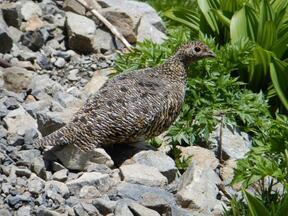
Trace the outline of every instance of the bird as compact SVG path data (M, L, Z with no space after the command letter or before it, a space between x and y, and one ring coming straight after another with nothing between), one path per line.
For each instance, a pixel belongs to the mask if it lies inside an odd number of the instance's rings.
M54 132L42 138L38 138L34 143L35 147L42 149L48 146L52 147L56 146L73 145L82 151L88 152L98 147L112 144L133 143L149 139L159 135L170 127L180 113L182 105L184 101L187 77L187 69L190 64L204 58L211 57L215 57L214 52L209 49L207 45L199 41L191 41L185 43L178 48L173 55L162 64L153 68L148 68L124 72L117 75L107 81L95 94L88 98L83 106L73 117L71 121L61 128Z

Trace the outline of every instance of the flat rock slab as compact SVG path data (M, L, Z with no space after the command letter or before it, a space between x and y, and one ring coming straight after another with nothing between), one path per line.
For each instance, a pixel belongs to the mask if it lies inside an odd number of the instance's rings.
M120 171L124 181L132 183L136 183L148 186L159 186L161 187L167 184L168 182L167 178L160 173L157 168L151 167L145 165L139 164L133 164L129 165L123 165L120 167Z
M71 192L74 194L75 194L79 193L82 187L87 186L94 186L100 191L108 191L110 187L110 182L111 180L108 174L103 174L96 172L91 172L89 173L85 173L80 177L76 179L66 182L66 184Z
M143 151L136 154L131 158L136 162L136 163L157 168L168 180L168 182L172 182L175 178L176 177L177 169L174 160L168 156L164 153L159 151L147 150L149 151Z

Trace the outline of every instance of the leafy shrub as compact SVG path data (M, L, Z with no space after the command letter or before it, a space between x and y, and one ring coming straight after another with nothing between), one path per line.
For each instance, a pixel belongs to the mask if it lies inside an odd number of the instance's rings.
M243 81L248 82L251 89L258 91L261 89L266 93L274 104L274 111L278 106L277 101L275 104L275 96L278 96L284 106L288 111L288 85L286 85L288 78L288 65L285 60L288 58L288 37L287 33L288 29L288 1L284 0L276 0L272 1L264 0L256 0L252 1L246 0L198 0L198 10L195 10L195 7L185 8L178 6L169 10L164 13L166 16L191 28L194 35L197 39L197 34L204 34L214 37L218 44L222 45L228 43L237 44L239 40L247 39L254 43L253 56L253 60L250 64L238 71L238 75L242 78Z

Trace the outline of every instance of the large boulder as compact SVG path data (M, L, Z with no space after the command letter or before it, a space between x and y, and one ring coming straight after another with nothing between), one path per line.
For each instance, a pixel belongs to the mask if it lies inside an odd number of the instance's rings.
M21 14L25 20L29 20L31 17L36 16L42 16L42 10L40 6L32 1L28 1L24 3L21 9Z
M94 21L84 16L79 15L71 12L67 12L66 15L67 19L66 20L66 25L68 33L69 45L70 49L72 49L81 53L86 53L93 52L93 37L95 33L96 29L96 25L95 25Z

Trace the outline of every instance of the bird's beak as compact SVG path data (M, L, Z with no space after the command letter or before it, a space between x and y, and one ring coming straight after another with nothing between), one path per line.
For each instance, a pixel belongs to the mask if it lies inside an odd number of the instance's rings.
M207 51L205 54L205 56L213 58L217 57L216 56L216 54L215 53L211 51Z

